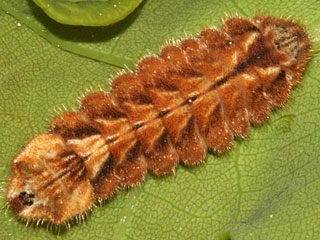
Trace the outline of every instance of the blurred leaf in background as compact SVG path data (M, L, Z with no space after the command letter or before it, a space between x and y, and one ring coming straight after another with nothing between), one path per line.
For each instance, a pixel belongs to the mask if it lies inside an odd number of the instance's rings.
M94 0L33 0L38 6L42 8L44 12L53 19L60 23L73 25L96 26L106 26L114 23L119 21L123 19L136 9L136 8L143 0L102 0L98 1Z
M195 33L208 26L220 26L225 13L232 16L236 13L246 17L251 17L257 14L266 14L290 16L303 24L313 38L313 45L316 50L300 86L296 87L286 107L273 113L268 124L253 128L249 137L242 141L238 140L231 151L219 157L209 152L205 164L195 168L179 167L176 175L159 178L149 174L142 187L120 192L112 199L96 209L89 215L84 224L73 224L70 230L61 229L59 239L213 239L230 234L231 239L320 239L320 150L320 76L320 1L315 0L295 1L240 0L224 1L201 0L197 1L185 0L177 1L169 0L145 1L124 20L107 27L78 27L59 24L50 18L30 0L1 0L0 5L0 106L0 181L4 190L10 173L11 160L35 134L47 131L51 120L56 114L53 109L65 105L68 109L77 108L76 99L89 89L108 88L108 78L121 68L114 66L132 65L147 53L147 49L154 53L158 52L159 48L168 38L183 36L184 32ZM5 191L1 191L0 203L3 209L0 215L1 226L0 239L56 239L57 231L47 231L46 225L25 227L15 216L11 210L6 211Z

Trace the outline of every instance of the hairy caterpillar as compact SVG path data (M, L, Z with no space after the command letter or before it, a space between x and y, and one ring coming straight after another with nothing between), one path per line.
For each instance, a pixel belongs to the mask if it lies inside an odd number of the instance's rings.
M274 17L257 16L251 19L232 18L225 22L221 30L208 28L199 33L198 38L183 40L178 44L163 48L159 57L147 57L138 64L137 72L124 74L114 80L111 93L99 92L88 95L82 101L79 112L66 112L56 117L49 133L38 135L32 139L12 163L12 173L7 192L7 197L11 206L19 216L28 220L48 221L57 224L61 224L88 211L96 200L100 201L113 195L118 189L139 185L144 179L148 170L157 175L169 174L175 171L180 160L187 165L195 165L204 161L208 148L220 154L231 148L234 136L243 138L249 134L250 124L261 124L267 120L272 109L284 106L293 87L300 81L310 56L310 42L304 30L293 21Z

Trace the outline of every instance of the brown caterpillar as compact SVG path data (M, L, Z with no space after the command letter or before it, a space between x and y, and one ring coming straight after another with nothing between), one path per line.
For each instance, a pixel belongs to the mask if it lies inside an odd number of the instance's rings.
M249 134L250 124L261 124L267 120L272 109L284 106L290 94L292 87L299 83L310 57L310 41L303 28L291 20L268 16L257 16L251 19L232 18L225 22L221 30L210 28L204 30L198 34L198 38L184 40L173 46L163 47L159 57L147 57L138 64L136 73L127 73L114 79L111 93L101 91L87 96L82 100L79 112L66 112L56 117L49 133L41 134L32 139L12 162L12 174L7 191L7 198L14 211L21 217L28 220L48 221L57 224L62 224L75 217L81 216L91 208L96 200L100 201L110 197L119 189L141 184L149 170L158 176L175 172L180 160L186 165L195 165L203 162L209 148L220 154L231 148L234 137L244 138Z

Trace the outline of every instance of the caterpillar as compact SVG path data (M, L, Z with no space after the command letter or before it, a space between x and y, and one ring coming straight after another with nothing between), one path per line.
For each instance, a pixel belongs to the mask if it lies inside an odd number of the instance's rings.
M79 111L67 111L57 116L53 121L50 131L34 137L12 161L12 172L7 190L7 198L11 207L19 217L28 220L45 221L60 225L85 214L95 203L111 197L120 189L136 186L143 182L148 171L158 176L174 173L180 161L187 166L201 164L205 159L208 149L220 155L232 148L233 138L245 138L249 133L251 124L258 125L267 121L272 109L284 107L290 95L292 88L300 82L310 57L311 47L310 40L302 27L293 20L269 16L256 16L250 19L239 17L231 18L225 22L220 30L213 28L204 29L196 37L179 41L163 48L158 56L150 56L139 61L136 72L127 72L114 79L110 93L102 91L89 94L82 99Z

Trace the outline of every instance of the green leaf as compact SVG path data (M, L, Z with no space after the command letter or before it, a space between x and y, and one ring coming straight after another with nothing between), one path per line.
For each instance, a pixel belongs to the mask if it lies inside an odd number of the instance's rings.
M195 33L205 27L212 25L222 26L220 19L226 13L231 15L238 13L247 17L258 14L288 15L302 23L313 38L313 45L316 50L306 72L301 85L295 88L286 107L273 113L268 123L260 127L253 127L250 136L242 141L238 140L231 151L219 157L209 153L205 164L194 168L180 166L175 176L159 178L149 175L142 187L120 192L115 197L94 210L82 225L73 224L70 230L60 229L60 239L224 239L230 235L231 239L320 239L320 163L320 126L320 52L320 1L315 0L297 1L270 1L266 0L238 1L187 0L175 1L167 0L147 1L123 21L108 27L98 28L77 27L60 25L49 18L30 0L1 0L0 5L0 27L0 178L3 189L0 200L3 211L0 215L0 239L56 239L58 231L47 231L45 226L24 227L11 210L6 210L5 186L9 176L11 160L34 134L47 131L51 120L56 114L53 109L65 105L68 109L78 107L75 100L89 89L108 88L108 77L119 69L106 63L122 65L121 60L135 61L146 54L146 48L155 54L168 37L184 36L184 32Z
M131 12L135 10L138 5L143 1L141 0L32 0L40 7L52 18L58 22L65 24L75 25L92 26L106 26L112 24L121 20L128 16Z

